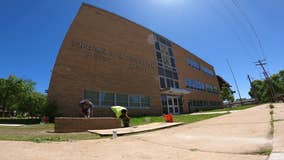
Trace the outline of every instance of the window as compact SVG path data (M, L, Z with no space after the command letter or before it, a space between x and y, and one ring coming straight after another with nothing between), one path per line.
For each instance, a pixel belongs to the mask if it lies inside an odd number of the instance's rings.
M160 52L156 52L156 55L158 62L163 62L162 59L161 53Z
M170 79L167 78L167 87L168 89L171 85Z
M129 98L129 107L140 107L140 96L135 96L137 95L133 96L135 95L130 95Z
M113 106L114 104L114 93L100 92L100 105L105 106Z
M94 105L99 105L99 92L95 92L87 90L85 90L84 93L84 99L90 99Z
M176 67L175 62L176 61L172 58L170 58L171 62L171 66L174 67Z
M160 47L159 42L155 42L155 46L156 50L160 50Z
M199 64L195 61L189 58L186 58L186 60L188 64L189 65L194 68L198 70L200 69L200 68Z
M211 76L215 76L214 71L211 70L204 66L201 66L201 70L206 74L210 75Z
M141 107L149 107L150 105L150 98L147 96L141 96Z
M158 66L158 71L159 75L165 75L164 70L163 68L159 67Z
M176 80L175 82L174 80L175 88L179 88L179 84Z
M128 107L128 95L126 94L116 94L116 105L121 106Z
M178 76L176 72L173 72L173 78L177 80L178 78Z
M131 95L116 93L105 92L103 91L97 92L86 90L84 90L84 98L88 99L90 98L94 105L97 106L108 107L116 105L127 107L132 107L141 108L150 107L150 98L149 96L137 95Z
M172 56L173 56L173 53L171 48L168 48L169 55Z
M160 88L166 88L166 86L165 79L162 77L160 77Z
M171 71L166 69L165 72L165 76L169 78L172 78L172 72Z

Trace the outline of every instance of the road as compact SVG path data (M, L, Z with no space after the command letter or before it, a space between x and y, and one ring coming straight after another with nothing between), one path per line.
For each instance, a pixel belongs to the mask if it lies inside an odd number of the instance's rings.
M113 139L109 138L94 140L89 140L69 142L36 143L30 142L0 141L0 159L7 160L79 160L90 160L97 159L116 160L129 159L133 160L140 159L166 160L164 159L199 160L266 160L268 156L259 153L270 148L273 146L272 136L270 121L270 107L266 104L214 118L207 120L181 126L145 133L136 134L128 136L123 136Z

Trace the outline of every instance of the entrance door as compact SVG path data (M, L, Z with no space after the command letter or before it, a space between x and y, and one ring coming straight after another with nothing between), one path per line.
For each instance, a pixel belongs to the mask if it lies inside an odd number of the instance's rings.
M173 114L178 114L180 113L179 108L179 106L178 97L174 96L167 96L167 101L168 113Z

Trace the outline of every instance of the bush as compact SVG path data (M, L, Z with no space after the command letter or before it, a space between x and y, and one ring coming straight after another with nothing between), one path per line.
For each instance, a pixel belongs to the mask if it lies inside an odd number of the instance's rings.
M273 104L271 104L269 105L270 109L271 109L275 108Z

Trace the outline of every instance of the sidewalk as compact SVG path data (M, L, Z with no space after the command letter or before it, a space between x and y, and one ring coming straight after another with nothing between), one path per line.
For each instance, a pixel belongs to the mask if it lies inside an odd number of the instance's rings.
M216 114L220 114L231 113L238 112L238 110L234 110L236 111L223 111L209 112L201 112L193 113L190 115L203 115Z
M165 128L167 128L183 124L184 123L178 122L167 123L165 122L155 122L157 123L152 123L143 125L130 127L124 128L107 129L101 130L89 130L89 132L101 135L102 136L107 136L112 135L115 130L116 132L116 134L119 135L129 134L141 132L150 131Z
M274 104L275 108L273 109L274 111L274 128L273 145L273 150L269 158L269 160L284 160L284 104L278 103L280 104Z

